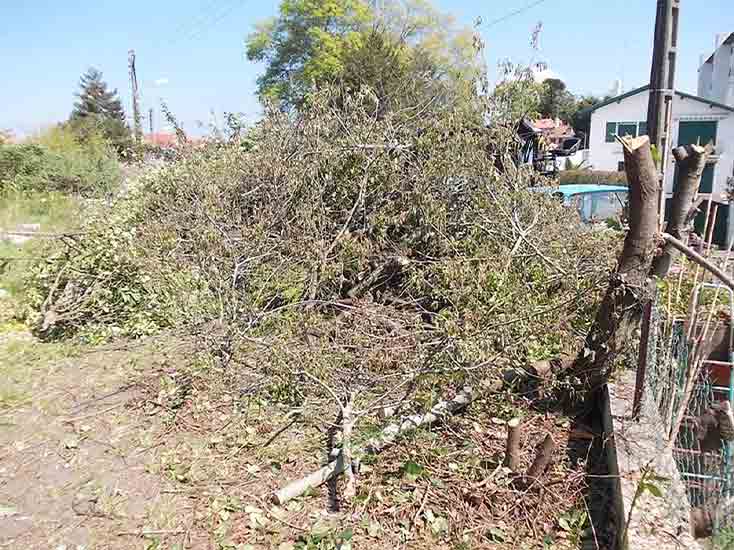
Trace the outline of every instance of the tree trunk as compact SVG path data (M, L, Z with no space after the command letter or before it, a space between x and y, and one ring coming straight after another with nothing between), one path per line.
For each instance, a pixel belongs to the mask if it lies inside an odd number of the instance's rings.
M520 462L520 449L521 427L521 420L518 418L513 418L508 423L508 429L506 447L506 453L504 461L504 465L514 472L517 472Z
M674 190L666 232L675 238L685 243L688 232L688 215L696 196L699 187L702 174L706 164L707 156L705 148L697 145L687 145L673 149L673 155L677 162L679 176ZM651 271L651 275L662 279L667 275L679 251L670 243L666 243L661 254L654 259Z
M626 341L630 339L641 317L641 303L648 287L647 281L653 256L657 226L658 173L653 160L648 136L620 139L623 145L625 164L629 186L629 228L617 266L596 316L594 323L586 338L585 345L577 357L571 370L572 375L582 383L582 394L585 399L589 397L606 382L614 367L617 355L623 348Z
M546 469L551 461L554 449L555 449L555 443L551 435L548 434L539 448L535 459L528 471L526 475L528 479L528 483L532 483L534 479L538 478Z

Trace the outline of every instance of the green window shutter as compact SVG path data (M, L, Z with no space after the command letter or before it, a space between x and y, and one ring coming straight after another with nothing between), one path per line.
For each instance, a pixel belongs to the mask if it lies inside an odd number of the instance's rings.
M606 122L606 137L605 142L609 143L616 141L614 137L617 132L617 122Z
M645 121L640 121L638 124L638 135L647 135L647 122Z
M619 123L617 132L620 137L629 136L633 137L637 137L637 123Z

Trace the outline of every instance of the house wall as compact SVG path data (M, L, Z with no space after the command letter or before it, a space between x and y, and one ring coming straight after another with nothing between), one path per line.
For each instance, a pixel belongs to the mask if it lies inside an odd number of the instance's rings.
M701 65L698 72L698 96L729 105L734 106L734 39L728 38L725 42L719 45L714 52L712 61Z
M727 186L727 180L734 175L734 113L721 108L713 107L703 102L676 95L674 100L672 122L673 129L672 144L678 144L678 129L680 121L701 120L714 120L718 121L717 136L717 152L719 159L715 168L714 183L714 192L723 192ZM591 118L591 134L589 144L589 161L593 168L599 170L617 170L619 163L623 161L622 146L618 142L606 143L606 122L632 122L645 120L647 111L649 93L645 90L635 95L600 108L593 112ZM671 193L674 170L672 161L668 166L665 180L666 184L666 192Z
M698 74L697 96L713 99L712 94L713 93L712 86L713 67L714 68L713 62L706 62L699 67Z
M711 106L707 103L676 95L674 99L672 121L672 145L677 145L679 124L682 121L707 121L714 120L718 122L716 152L718 160L714 168L713 192L720 195L722 199L727 200L727 191L734 182L734 113L725 109ZM606 143L606 122L631 122L645 120L647 111L649 94L646 90L617 102L611 103L592 112L591 121L591 132L589 144L589 163L594 170L617 170L619 163L623 161L622 146L618 142ZM671 155L665 176L665 190L667 195L671 195L675 169ZM729 235L734 234L734 214L729 219Z
M624 160L621 146L618 142L606 143L606 122L632 122L645 120L646 116L649 96L647 90L627 98L619 102L615 102L600 108L592 112L591 119L589 145L589 162L595 170L613 171L618 169L618 164Z
M727 93L732 60L734 57L734 44L722 44L716 51L714 55L711 95L706 97L715 101L727 103Z

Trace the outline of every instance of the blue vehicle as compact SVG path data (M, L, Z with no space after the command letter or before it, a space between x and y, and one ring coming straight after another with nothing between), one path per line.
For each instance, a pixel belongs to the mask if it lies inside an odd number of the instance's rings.
M579 214L583 222L589 224L603 222L610 219L619 220L623 217L624 211L628 198L628 188L624 186L593 184L573 184L553 187L534 188L532 191L548 193L562 201L564 205L575 208Z

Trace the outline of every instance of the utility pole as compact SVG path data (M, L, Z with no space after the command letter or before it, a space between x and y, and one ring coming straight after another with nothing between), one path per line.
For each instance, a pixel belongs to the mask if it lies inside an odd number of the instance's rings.
M138 142L141 140L142 132L141 121L139 109L139 102L138 87L135 63L135 54L134 50L129 50L128 55L129 72L131 85L134 132L135 137Z
M677 50L677 41L680 0L658 0L656 16L652 65L651 69L647 118L647 129L651 143L657 149L660 159L660 170L661 174L659 202L659 221L661 228L664 222L665 200L665 174L669 159L670 142L671 138L672 108L674 98L675 70Z
M149 122L149 131L151 135L154 133L153 118L153 108L150 108L149 111L149 118L148 116Z

